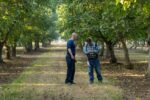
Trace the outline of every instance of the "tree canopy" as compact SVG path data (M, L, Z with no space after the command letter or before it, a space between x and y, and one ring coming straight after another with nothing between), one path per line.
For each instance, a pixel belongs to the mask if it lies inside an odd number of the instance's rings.
M40 42L42 41L43 43L47 41L52 41L52 40L57 38L58 36L57 34L55 21L57 20L57 16L54 9L55 9L57 3L52 0L26 0L28 1L22 0L0 0L0 14L1 12L0 19L0 52L1 58L0 56L0 61L3 62L2 57L2 49L4 45L8 45L5 47L12 47L17 45L17 43L21 44L25 46L27 51L30 51L29 47L31 47L31 44L34 40L35 42L35 50L37 50Z

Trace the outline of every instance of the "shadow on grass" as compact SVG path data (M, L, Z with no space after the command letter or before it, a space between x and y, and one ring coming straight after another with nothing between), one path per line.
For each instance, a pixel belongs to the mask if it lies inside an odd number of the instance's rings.
M22 72L23 72L26 67L30 66L30 63L31 65L33 61L37 59L37 56L43 53L49 52L49 49L45 48L43 48L36 52L26 53L24 53L24 51L19 49L18 51L17 49L17 57L10 60L3 59L5 60L5 63L1 64L0 65L0 84L4 84L8 83L6 84L13 82L13 80L14 80L18 77L19 77Z

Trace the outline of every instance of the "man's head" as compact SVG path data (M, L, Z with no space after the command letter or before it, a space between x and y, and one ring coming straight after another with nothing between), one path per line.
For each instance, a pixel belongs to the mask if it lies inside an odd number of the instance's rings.
M77 38L77 33L73 32L71 38L74 40L78 39Z
M92 38L90 37L88 37L86 41L87 43L91 45L92 43Z

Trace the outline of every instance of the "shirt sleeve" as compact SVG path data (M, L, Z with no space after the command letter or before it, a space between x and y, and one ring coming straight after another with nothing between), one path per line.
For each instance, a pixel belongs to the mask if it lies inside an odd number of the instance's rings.
M83 51L85 54L89 54L88 53L86 49L86 45L84 45L83 47Z
M100 46L97 45L95 48L94 52L97 53L101 52L100 51Z
M72 42L70 41L67 42L67 47L68 49L72 47Z

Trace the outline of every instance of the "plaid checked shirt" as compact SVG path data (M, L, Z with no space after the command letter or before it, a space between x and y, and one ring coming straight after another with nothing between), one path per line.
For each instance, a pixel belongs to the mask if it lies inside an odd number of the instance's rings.
M90 52L95 53L99 53L100 51L100 45L99 47L96 43L92 42L92 45L90 45L86 43L85 44L83 48L83 51L85 54L92 53Z

